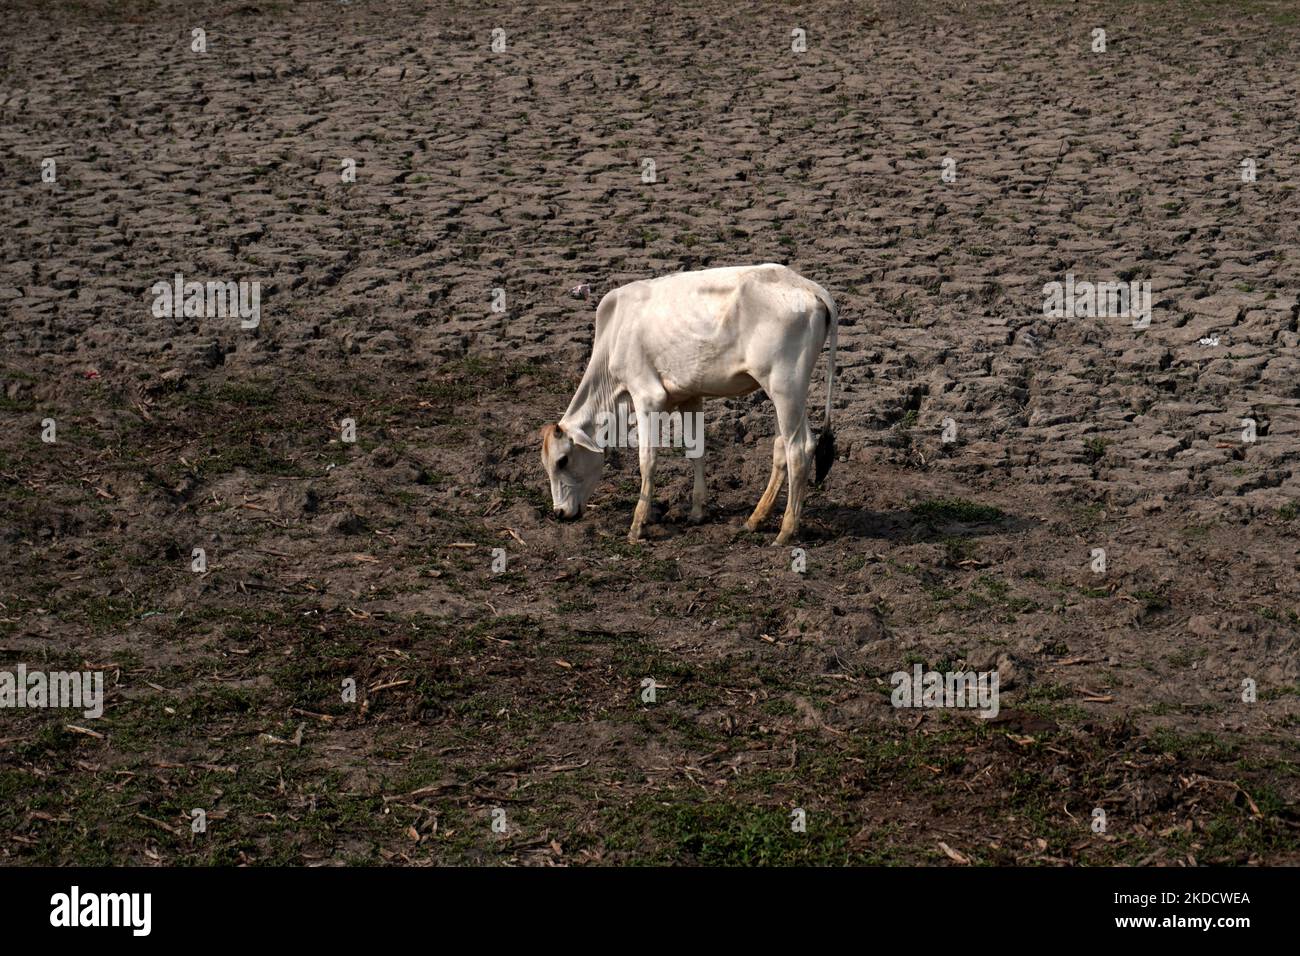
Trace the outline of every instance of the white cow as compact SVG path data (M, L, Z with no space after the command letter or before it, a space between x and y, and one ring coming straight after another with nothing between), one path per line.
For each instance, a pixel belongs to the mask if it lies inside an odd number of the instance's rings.
M816 482L820 485L835 458L831 413L838 312L828 291L784 266L772 263L680 273L627 284L606 294L597 309L592 357L570 406L559 422L542 428L542 461L549 478L556 517L577 518L600 477L604 461L603 445L594 438L601 424L630 401L641 426L653 414L701 412L704 397L740 396L761 387L774 403L778 425L769 484L745 526L753 532L770 513L788 468L790 479L788 501L776 545L786 545L797 532L814 448L806 411L809 386L818 355L829 333L826 422L815 448ZM628 539L638 541L651 510L657 449L647 428L637 427L642 483ZM705 488L702 457L695 457L691 523L703 520Z

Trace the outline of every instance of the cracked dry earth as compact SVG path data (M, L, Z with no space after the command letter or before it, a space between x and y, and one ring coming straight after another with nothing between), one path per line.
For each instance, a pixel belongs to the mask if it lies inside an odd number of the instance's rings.
M0 860L18 863L579 863L1294 864L1300 861L1300 593L1300 360L1297 356L1300 25L1285 3L955 4L946 12L885 3L620 5L355 3L4 3L0 54L0 338L0 666L105 671L105 713L0 710ZM617 456L583 521L555 525L535 453L537 427L561 414L586 362L596 299L616 284L677 269L781 260L830 289L840 305L839 462L805 510L806 572L738 525L764 487L774 420L762 395L708 406L709 523L686 526L689 469L673 455L661 468L662 520L638 547L625 543L637 483L634 456ZM892 708L889 675L913 667L1000 670L1000 715ZM150 287L174 276L261 282L261 326L248 332L232 317L155 318ZM1153 319L1043 317L1043 285L1077 279L1150 281ZM807 810L808 833L791 833L791 809ZM191 833L191 808L207 810L207 833ZM793 28L807 30L807 52L790 52Z

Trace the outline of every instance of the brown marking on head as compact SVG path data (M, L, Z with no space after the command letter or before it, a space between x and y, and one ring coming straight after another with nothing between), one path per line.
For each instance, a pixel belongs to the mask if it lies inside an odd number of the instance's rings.
M542 443L542 452L543 456L548 456L552 440L558 436L562 436L562 431L557 423L548 423L542 427L541 431Z

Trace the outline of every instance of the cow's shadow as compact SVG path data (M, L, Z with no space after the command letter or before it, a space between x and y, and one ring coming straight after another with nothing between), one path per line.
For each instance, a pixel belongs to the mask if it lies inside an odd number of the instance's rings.
M844 537L875 539L899 543L918 543L997 536L1018 533L1038 527L1042 523L1039 519L1004 512L994 517L971 519L923 516L909 510L876 511L868 508L857 508L840 505L825 506L805 505L801 529L805 540L821 542Z
M970 539L1019 533L1042 525L1041 519L1006 513L978 520L963 520L941 516L934 517L918 514L910 510L877 510L840 505L820 506L810 503L805 505L798 538L805 544L829 544L844 538L873 539L900 544L950 541L954 539ZM740 525L751 513L753 507L735 506L720 507L715 505L708 521ZM779 528L783 511L780 502L756 535L775 533ZM669 519L668 525L677 523Z

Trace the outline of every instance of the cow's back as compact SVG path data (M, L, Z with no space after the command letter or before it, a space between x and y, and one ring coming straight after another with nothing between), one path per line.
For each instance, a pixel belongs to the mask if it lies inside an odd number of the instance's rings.
M815 311L819 301L829 301L829 296L823 289L782 264L768 263L760 265L725 267L679 273L630 283L616 290L617 311L627 320L652 329L661 328L691 340L709 339L741 330L733 328L738 322L765 323L784 320Z
M742 394L755 386L748 374L757 358L782 347L792 334L801 337L808 329L808 322L830 298L825 291L783 265L771 263L753 266L727 267L680 273L631 283L613 291L609 305L602 301L600 311L607 313L609 319L598 323L598 335L608 337L612 360L625 374L636 375L638 367L656 369L671 392L696 390L705 395Z

